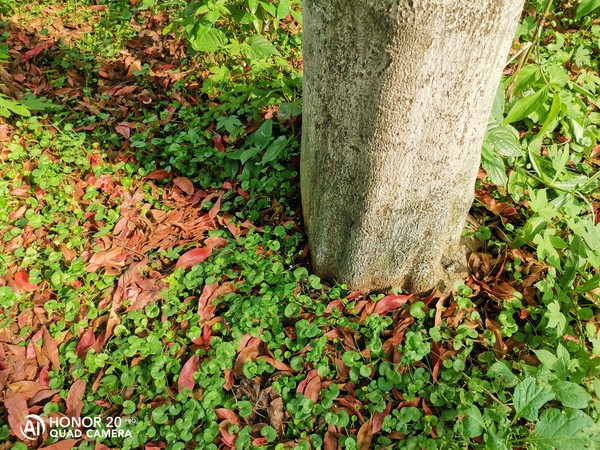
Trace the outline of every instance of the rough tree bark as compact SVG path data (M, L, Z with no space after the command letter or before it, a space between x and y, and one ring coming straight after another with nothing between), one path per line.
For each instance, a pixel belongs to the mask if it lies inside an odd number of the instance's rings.
M459 244L466 216L472 202L474 183L479 165L482 140L503 67L523 4L523 0L303 0L304 54L303 128L301 158L301 180L303 213L314 271L320 277L348 284L352 288L370 291L400 286L412 292L423 292L435 286L447 288L464 265L464 253Z

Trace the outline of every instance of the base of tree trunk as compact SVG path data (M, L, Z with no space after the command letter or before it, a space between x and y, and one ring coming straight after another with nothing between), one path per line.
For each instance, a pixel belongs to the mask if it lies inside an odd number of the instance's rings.
M440 1L382 0L303 0L303 45L304 61L302 146L300 170L304 221L308 236L313 270L322 278L365 291L384 291L398 286L409 292L424 292L434 287L447 292L466 272L466 259L460 243L465 220L472 203L482 144L490 111L522 6L522 0L454 0Z

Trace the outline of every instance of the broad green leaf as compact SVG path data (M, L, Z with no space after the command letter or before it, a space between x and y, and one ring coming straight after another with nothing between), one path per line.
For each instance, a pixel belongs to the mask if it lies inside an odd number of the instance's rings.
M275 5L274 5L268 1L260 1L260 4L266 12L270 14L271 16L276 17L276 9Z
M503 83L499 83L499 84L494 101L491 112L491 119L492 119L499 123L502 123L504 116L505 92Z
M540 361L543 364L551 368L555 365L558 360L558 359L554 354L547 350L543 349L538 349L540 350L533 350L533 351Z
M593 12L596 8L600 7L600 0L583 0L580 4L578 8L575 16L575 20L578 20Z
M591 396L586 389L579 385L568 381L558 381L552 385L552 390L555 394L557 399L566 407L577 409L585 409L592 400Z
M285 17L290 13L291 9L290 1L288 0L280 0L279 3L277 10L277 14L276 18L281 19Z
M255 14L258 8L258 0L248 0L248 7L251 14Z
M549 85L557 89L563 89L570 80L569 75L565 68L563 64L555 64L545 67L548 78Z
M188 36L188 39L193 50L200 52L214 52L224 47L228 43L228 39L224 32L215 28L209 28L205 26L199 26L195 34Z
M252 142L261 148L263 148L269 143L272 138L273 122L270 118L261 125L259 129L254 132L252 136Z
M281 136L275 140L268 148L265 153L262 159L262 164L275 160L283 150L286 146L289 140L285 136Z
M549 409L542 414L536 425L531 439L536 445L539 450L578 450L595 448L599 447L592 447L592 439L597 439L593 430L595 425L593 420L583 412L576 410L566 410L564 413L557 409Z
M515 387L514 396L514 405L516 413L516 417L521 417L531 421L538 419L538 412L541 407L550 400L554 399L555 395L544 387L537 384L536 379L529 377L523 380Z
M485 426L484 419L479 409L475 406L471 405L467 411L467 416L463 420L463 429L466 437L471 438L479 436L484 432Z
M488 125L486 137L486 141L490 146L493 152L505 157L516 157L523 156L524 154L517 137L508 127L497 122L493 122Z
M38 111L42 111L55 108L58 106L52 104L49 100L43 97L38 97L31 95L21 99L20 102L26 107L31 110Z
M579 367L578 361L576 359L572 359L568 349L564 346L558 343L556 351L557 360L552 369L557 378L564 381Z
M546 134L551 132L557 126L558 122L557 118L562 108L562 104L559 95L555 94L548 114L541 129L533 140L530 145L533 146L540 146L543 139Z
M254 147L244 151L241 155L240 158L241 163L244 164L250 159L259 153L263 149L260 147Z
M566 243L560 238L554 235L555 231L552 227L544 230L543 234L534 236L533 241L537 245L537 249L536 249L539 260L545 259L557 269L561 271L561 260L556 248L561 249L566 247Z
M275 47L274 45L263 36L259 34L254 34L245 41L249 48L247 55L248 57L258 59L265 58L276 55L280 55L279 51Z
M586 262L586 250L585 245L582 240L578 235L574 235L571 242L565 263L565 273L560 282L560 286L564 289L571 285L575 279L578 269L582 267Z
M278 116L283 120L289 120L293 116L298 117L302 112L302 105L298 100L297 102L285 103L281 104L278 110Z
M217 120L217 129L219 130L224 128L228 133L232 134L238 130L238 128L242 126L242 123L235 114L227 117L219 117Z
M558 301L555 301L547 305L547 310L545 316L548 320L547 328L556 328L558 334L562 335L562 334L567 323L567 320L565 316L561 311L560 305Z
M484 436L485 442L485 450L511 450L511 447L509 447L506 437L501 436L498 434L489 430L487 430Z
M28 108L21 104L19 101L1 96L0 97L0 108L3 108L14 113L28 118L31 114Z
M548 95L548 89L546 86L535 93L519 99L512 107L504 120L504 124L509 124L523 119L543 106L547 99Z
M581 293L586 292L588 292L600 286L600 273L599 273L588 280L584 283L578 287L577 292Z
M517 168L510 173L507 187L508 191L511 195L516 194L520 196L524 194L527 187L527 179L528 177L521 168ZM518 200L517 196L514 198Z
M518 232L517 237L513 243L513 248L517 248L529 243L533 238L545 228L548 222L537 214L528 219L524 226Z
M531 64L529 65L524 65L519 72L515 83L514 90L516 93L520 93L536 83L540 79L542 75L541 67L538 65Z
M498 380L504 387L512 387L518 383L518 378L512 371L508 365L505 361L497 361L493 364L492 364L488 370L487 375L491 378Z
M481 163L483 168L494 185L505 186L508 181L508 178L506 174L506 169L503 160L493 153L488 142L484 142L482 149L482 158Z

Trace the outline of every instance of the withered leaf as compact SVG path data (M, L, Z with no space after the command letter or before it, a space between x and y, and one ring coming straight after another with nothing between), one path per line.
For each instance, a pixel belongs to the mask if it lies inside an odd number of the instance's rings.
M25 425L26 421L25 417L29 414L29 412L25 396L20 393L9 391L5 392L4 406L8 414L8 419L9 425L13 434L23 440L24 438L21 432L21 427Z
M377 302L375 306L374 313L382 315L399 308L405 304L412 296L408 295L388 295Z
M86 383L83 379L79 379L74 382L69 390L66 401L67 409L66 414L71 417L80 417L83 406L83 402L82 398L86 387Z
M199 363L199 357L196 355L194 355L188 359L188 360L183 366L178 379L178 389L180 393L183 392L183 388L187 388L191 391L193 391L195 385L194 374L198 369Z
M23 271L18 271L13 276L16 286L26 292L31 292L36 291L39 287L38 285L34 285L29 282L29 274Z
M278 397L273 399L269 405L267 412L270 421L270 425L280 434L283 432L284 412L284 405L282 397Z
M372 422L373 421L369 420L365 422L360 428L357 436L358 446L359 450L369 450L373 434Z
M56 340L52 336L49 332L46 327L43 327L43 339L42 354L51 362L55 369L60 369L60 360L59 355L58 344Z
M193 185L192 183L188 178L184 177L178 177L173 180L174 184L178 187L185 193L189 195L193 195L195 190Z
M204 248L198 248L189 251L182 255L178 260L175 267L181 267L185 269L191 268L195 264L202 262L209 258L212 253L212 249Z

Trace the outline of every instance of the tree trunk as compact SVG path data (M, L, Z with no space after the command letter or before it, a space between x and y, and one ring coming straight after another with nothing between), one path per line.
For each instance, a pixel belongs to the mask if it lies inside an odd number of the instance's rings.
M464 253L460 248L461 233L473 198L473 189L479 165L482 142L489 114L522 6L523 0L304 0L304 76L301 166L302 205L313 267L317 275L364 291L383 290L398 286L412 292L423 292L435 286L446 289L464 265Z

